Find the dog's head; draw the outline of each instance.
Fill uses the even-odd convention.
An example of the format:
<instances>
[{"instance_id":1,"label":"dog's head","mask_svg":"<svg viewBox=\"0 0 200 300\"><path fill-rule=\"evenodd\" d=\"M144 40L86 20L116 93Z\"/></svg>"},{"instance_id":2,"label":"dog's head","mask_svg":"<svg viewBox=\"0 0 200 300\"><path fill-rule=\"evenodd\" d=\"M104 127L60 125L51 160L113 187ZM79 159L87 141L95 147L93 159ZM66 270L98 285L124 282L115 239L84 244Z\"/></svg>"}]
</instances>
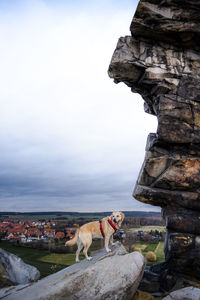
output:
<instances>
[{"instance_id":1,"label":"dog's head","mask_svg":"<svg viewBox=\"0 0 200 300\"><path fill-rule=\"evenodd\" d=\"M121 212L116 211L118 212L113 212L110 217L113 223L114 223L120 227L122 222L123 222L125 215Z\"/></svg>"}]
</instances>

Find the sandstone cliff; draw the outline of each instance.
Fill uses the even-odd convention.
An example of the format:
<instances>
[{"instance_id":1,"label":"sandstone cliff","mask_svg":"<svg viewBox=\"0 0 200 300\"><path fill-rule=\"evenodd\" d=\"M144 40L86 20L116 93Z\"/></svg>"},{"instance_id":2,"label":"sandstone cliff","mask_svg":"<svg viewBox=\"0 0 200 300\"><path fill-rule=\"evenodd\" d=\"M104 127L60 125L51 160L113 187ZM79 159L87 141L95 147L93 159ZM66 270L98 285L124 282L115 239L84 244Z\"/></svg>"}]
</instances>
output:
<instances>
[{"instance_id":1,"label":"sandstone cliff","mask_svg":"<svg viewBox=\"0 0 200 300\"><path fill-rule=\"evenodd\" d=\"M134 196L137 200L162 207L163 214L166 219L167 233L165 244L165 253L167 262L166 267L171 272L177 271L200 279L200 87L199 83L200 79L200 2L193 0L140 0L135 15L130 26L131 36L121 37L114 52L109 68L109 76L114 79L115 83L123 82L134 92L141 94L145 103L145 111L156 116L158 120L157 132L149 135L147 142L145 159L134 190Z\"/></svg>"}]
</instances>

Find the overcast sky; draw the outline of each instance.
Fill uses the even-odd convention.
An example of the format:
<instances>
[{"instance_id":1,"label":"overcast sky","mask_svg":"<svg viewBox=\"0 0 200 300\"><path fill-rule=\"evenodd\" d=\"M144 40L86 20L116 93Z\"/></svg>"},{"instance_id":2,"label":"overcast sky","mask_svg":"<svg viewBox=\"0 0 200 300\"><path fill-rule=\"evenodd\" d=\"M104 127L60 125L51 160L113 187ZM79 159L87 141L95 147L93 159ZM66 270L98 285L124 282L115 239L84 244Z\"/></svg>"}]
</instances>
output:
<instances>
[{"instance_id":1,"label":"overcast sky","mask_svg":"<svg viewBox=\"0 0 200 300\"><path fill-rule=\"evenodd\" d=\"M115 85L106 73L119 36L130 35L129 28L138 1L134 0L87 0L62 0L36 0L14 1L0 0L0 7L0 111L0 211L86 211L131 210L157 210L157 208L140 203L132 198L132 193L144 156L144 150L148 133L156 131L157 122L156 118L144 113L142 99L139 95L131 93L130 89L123 84Z\"/></svg>"}]
</instances>

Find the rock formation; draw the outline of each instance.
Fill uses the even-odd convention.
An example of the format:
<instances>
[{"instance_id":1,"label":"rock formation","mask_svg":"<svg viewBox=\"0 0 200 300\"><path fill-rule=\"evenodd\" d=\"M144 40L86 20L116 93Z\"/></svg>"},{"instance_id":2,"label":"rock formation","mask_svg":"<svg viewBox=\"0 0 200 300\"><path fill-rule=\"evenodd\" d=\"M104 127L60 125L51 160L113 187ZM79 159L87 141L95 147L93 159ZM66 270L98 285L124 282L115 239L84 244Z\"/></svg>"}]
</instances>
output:
<instances>
[{"instance_id":1,"label":"rock formation","mask_svg":"<svg viewBox=\"0 0 200 300\"><path fill-rule=\"evenodd\" d=\"M124 82L132 91L140 94L145 102L144 108L146 112L157 116L158 122L157 133L151 133L147 139L146 156L134 190L134 196L137 200L154 205L161 206L166 222L167 232L165 244L166 268L172 272L177 271L200 279L200 84L200 2L193 0L140 0L135 15L130 26L131 36L121 37L114 52L109 69L109 76L114 79L115 83Z\"/></svg>"},{"instance_id":2,"label":"rock formation","mask_svg":"<svg viewBox=\"0 0 200 300\"><path fill-rule=\"evenodd\" d=\"M121 299L128 300L133 298L142 277L145 266L145 258L138 252L127 253L124 247L119 242L110 248L112 248L112 252L107 253L104 248L93 254L93 259L90 261L84 260L60 271L54 274L44 278L33 284L26 286L21 285L0 290L0 299L9 300L44 300L65 299L69 300L80 299L95 300L110 299L108 300Z\"/></svg>"},{"instance_id":3,"label":"rock formation","mask_svg":"<svg viewBox=\"0 0 200 300\"><path fill-rule=\"evenodd\" d=\"M4 250L0 248L0 274L2 278L7 279L10 283L17 284L24 284L29 283L29 282L38 280L40 276L40 272L33 266L24 263L22 259L21 259L17 256Z\"/></svg>"},{"instance_id":4,"label":"rock formation","mask_svg":"<svg viewBox=\"0 0 200 300\"><path fill-rule=\"evenodd\" d=\"M200 290L199 288L195 288L191 286L189 287L183 288L179 290L172 292L167 296L162 299L164 300L185 300L199 300L200 298Z\"/></svg>"}]
</instances>

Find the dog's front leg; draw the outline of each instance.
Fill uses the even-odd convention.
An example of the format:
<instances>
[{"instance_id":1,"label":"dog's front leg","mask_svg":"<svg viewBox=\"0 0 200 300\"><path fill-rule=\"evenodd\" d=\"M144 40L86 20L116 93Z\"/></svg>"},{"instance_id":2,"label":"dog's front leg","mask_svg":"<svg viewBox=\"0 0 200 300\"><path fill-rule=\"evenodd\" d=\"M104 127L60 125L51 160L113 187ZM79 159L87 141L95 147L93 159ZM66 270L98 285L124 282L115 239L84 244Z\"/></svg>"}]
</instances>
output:
<instances>
[{"instance_id":1,"label":"dog's front leg","mask_svg":"<svg viewBox=\"0 0 200 300\"><path fill-rule=\"evenodd\" d=\"M116 244L114 242L113 239L113 235L111 235L110 239L110 243L112 246Z\"/></svg>"},{"instance_id":2,"label":"dog's front leg","mask_svg":"<svg viewBox=\"0 0 200 300\"><path fill-rule=\"evenodd\" d=\"M105 237L105 248L107 252L111 252L111 250L108 246L110 238L107 234Z\"/></svg>"}]
</instances>

